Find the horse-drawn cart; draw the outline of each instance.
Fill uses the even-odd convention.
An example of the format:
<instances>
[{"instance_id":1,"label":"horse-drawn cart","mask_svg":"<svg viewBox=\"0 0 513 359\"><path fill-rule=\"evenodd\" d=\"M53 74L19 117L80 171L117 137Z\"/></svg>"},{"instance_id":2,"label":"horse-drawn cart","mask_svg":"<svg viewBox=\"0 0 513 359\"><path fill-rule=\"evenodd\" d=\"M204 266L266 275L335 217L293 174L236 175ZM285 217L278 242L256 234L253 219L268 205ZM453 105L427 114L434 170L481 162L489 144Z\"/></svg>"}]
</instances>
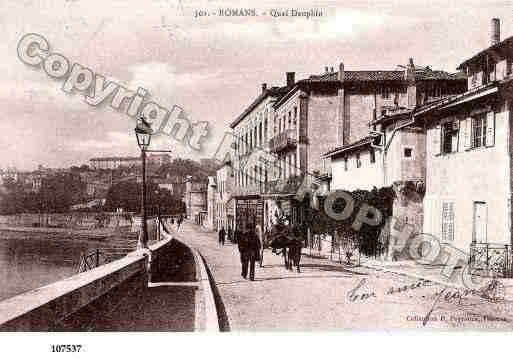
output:
<instances>
[{"instance_id":1,"label":"horse-drawn cart","mask_svg":"<svg viewBox=\"0 0 513 359\"><path fill-rule=\"evenodd\" d=\"M263 264L263 251L264 247L271 248L273 253L277 255L283 255L284 259L285 269L292 270L295 266L298 272L300 272L300 266L301 250L303 243L301 233L297 228L291 228L282 221L277 221L279 222L271 226L271 231L265 236L263 236L262 251L260 258L261 267Z\"/></svg>"}]
</instances>

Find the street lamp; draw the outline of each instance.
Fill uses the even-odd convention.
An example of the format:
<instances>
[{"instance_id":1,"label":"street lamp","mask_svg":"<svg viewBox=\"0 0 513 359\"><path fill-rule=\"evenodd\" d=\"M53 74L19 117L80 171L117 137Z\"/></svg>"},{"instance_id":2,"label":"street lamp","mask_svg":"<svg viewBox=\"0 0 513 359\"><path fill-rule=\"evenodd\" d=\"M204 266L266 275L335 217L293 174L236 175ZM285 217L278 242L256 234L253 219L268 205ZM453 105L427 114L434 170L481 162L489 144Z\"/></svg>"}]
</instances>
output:
<instances>
[{"instance_id":1,"label":"street lamp","mask_svg":"<svg viewBox=\"0 0 513 359\"><path fill-rule=\"evenodd\" d=\"M142 232L139 237L138 248L148 248L147 214L146 205L146 152L150 144L151 136L153 132L149 123L145 119L144 117L140 117L137 123L135 130L137 141L139 146L141 150L142 170L142 192L141 201L142 219L141 228Z\"/></svg>"}]
</instances>

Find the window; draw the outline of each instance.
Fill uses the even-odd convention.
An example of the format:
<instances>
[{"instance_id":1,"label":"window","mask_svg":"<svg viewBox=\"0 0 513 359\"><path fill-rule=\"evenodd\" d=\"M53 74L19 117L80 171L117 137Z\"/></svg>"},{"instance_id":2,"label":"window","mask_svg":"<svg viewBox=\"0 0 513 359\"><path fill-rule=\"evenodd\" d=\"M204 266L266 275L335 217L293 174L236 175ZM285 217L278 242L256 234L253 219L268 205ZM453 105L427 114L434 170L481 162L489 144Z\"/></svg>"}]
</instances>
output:
<instances>
[{"instance_id":1,"label":"window","mask_svg":"<svg viewBox=\"0 0 513 359\"><path fill-rule=\"evenodd\" d=\"M472 118L472 147L477 148L485 146L486 142L486 113L482 113Z\"/></svg>"},{"instance_id":2,"label":"window","mask_svg":"<svg viewBox=\"0 0 513 359\"><path fill-rule=\"evenodd\" d=\"M442 132L441 137L442 135L441 152L444 154L452 153L457 151L457 145L458 133L457 135L458 127L458 122L454 121L450 121L442 124Z\"/></svg>"},{"instance_id":3,"label":"window","mask_svg":"<svg viewBox=\"0 0 513 359\"><path fill-rule=\"evenodd\" d=\"M375 152L374 148L370 148L370 163L375 163Z\"/></svg>"},{"instance_id":4,"label":"window","mask_svg":"<svg viewBox=\"0 0 513 359\"><path fill-rule=\"evenodd\" d=\"M268 120L267 113L264 120L264 142L267 142L268 138Z\"/></svg>"},{"instance_id":5,"label":"window","mask_svg":"<svg viewBox=\"0 0 513 359\"><path fill-rule=\"evenodd\" d=\"M404 148L404 157L407 158L412 158L413 156L413 149L408 147Z\"/></svg>"},{"instance_id":6,"label":"window","mask_svg":"<svg viewBox=\"0 0 513 359\"><path fill-rule=\"evenodd\" d=\"M348 169L348 158L346 158L348 157L344 158L344 170L347 171Z\"/></svg>"},{"instance_id":7,"label":"window","mask_svg":"<svg viewBox=\"0 0 513 359\"><path fill-rule=\"evenodd\" d=\"M295 106L293 110L294 114L293 115L293 126L296 127L297 123L297 106Z\"/></svg>"},{"instance_id":8,"label":"window","mask_svg":"<svg viewBox=\"0 0 513 359\"><path fill-rule=\"evenodd\" d=\"M289 111L288 114L288 128L290 129L292 125L292 118L291 111Z\"/></svg>"},{"instance_id":9,"label":"window","mask_svg":"<svg viewBox=\"0 0 513 359\"><path fill-rule=\"evenodd\" d=\"M486 146L487 139L486 136L486 113L483 112L476 116L472 117L472 148L477 148Z\"/></svg>"},{"instance_id":10,"label":"window","mask_svg":"<svg viewBox=\"0 0 513 359\"><path fill-rule=\"evenodd\" d=\"M509 58L506 61L506 75L511 75L512 73L512 69L513 59Z\"/></svg>"},{"instance_id":11,"label":"window","mask_svg":"<svg viewBox=\"0 0 513 359\"><path fill-rule=\"evenodd\" d=\"M259 146L262 146L262 137L263 139L262 132L262 123L260 123L259 126Z\"/></svg>"},{"instance_id":12,"label":"window","mask_svg":"<svg viewBox=\"0 0 513 359\"><path fill-rule=\"evenodd\" d=\"M361 163L360 154L358 154L360 153L356 154L356 167L359 168L361 167Z\"/></svg>"},{"instance_id":13,"label":"window","mask_svg":"<svg viewBox=\"0 0 513 359\"><path fill-rule=\"evenodd\" d=\"M442 242L449 242L454 240L454 202L447 202L443 201L442 204Z\"/></svg>"},{"instance_id":14,"label":"window","mask_svg":"<svg viewBox=\"0 0 513 359\"><path fill-rule=\"evenodd\" d=\"M477 85L477 74L475 71L471 76L471 86L474 87Z\"/></svg>"}]
</instances>

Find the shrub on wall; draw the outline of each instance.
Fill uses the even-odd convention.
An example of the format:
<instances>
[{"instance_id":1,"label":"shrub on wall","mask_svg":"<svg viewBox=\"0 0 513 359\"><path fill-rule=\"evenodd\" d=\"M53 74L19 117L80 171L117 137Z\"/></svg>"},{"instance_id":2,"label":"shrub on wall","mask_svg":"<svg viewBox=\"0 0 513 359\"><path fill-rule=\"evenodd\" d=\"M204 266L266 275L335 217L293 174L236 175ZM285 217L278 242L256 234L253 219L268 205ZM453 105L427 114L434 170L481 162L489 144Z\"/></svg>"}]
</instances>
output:
<instances>
[{"instance_id":1,"label":"shrub on wall","mask_svg":"<svg viewBox=\"0 0 513 359\"><path fill-rule=\"evenodd\" d=\"M319 209L317 210L310 208L307 214L307 222L312 234L332 234L337 233L338 242L335 244L347 248L358 248L361 254L369 256L377 256L383 253L386 248L385 238L379 236L386 221L392 214L392 208L395 197L395 193L392 187L384 187L379 189L375 187L371 190L364 190L346 191L353 199L354 208L350 216L343 220L335 220L324 212L324 200L321 199ZM360 211L364 205L375 208L381 214L378 225L371 225L363 223L359 229L355 230L354 224ZM333 205L333 212L338 213L344 210L346 204L343 199L337 199ZM371 211L369 215L375 213Z\"/></svg>"}]
</instances>

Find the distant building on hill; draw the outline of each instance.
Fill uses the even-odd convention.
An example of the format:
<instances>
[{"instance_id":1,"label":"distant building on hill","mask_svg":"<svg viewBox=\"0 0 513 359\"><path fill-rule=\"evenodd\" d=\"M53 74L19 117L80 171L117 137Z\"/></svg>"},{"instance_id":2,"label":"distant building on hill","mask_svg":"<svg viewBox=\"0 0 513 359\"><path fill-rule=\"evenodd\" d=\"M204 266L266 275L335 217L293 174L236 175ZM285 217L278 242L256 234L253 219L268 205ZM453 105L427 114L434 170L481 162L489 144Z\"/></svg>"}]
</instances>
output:
<instances>
[{"instance_id":1,"label":"distant building on hill","mask_svg":"<svg viewBox=\"0 0 513 359\"><path fill-rule=\"evenodd\" d=\"M141 157L99 157L90 159L90 167L96 170L101 169L116 169L120 167L124 167L141 166Z\"/></svg>"},{"instance_id":2,"label":"distant building on hill","mask_svg":"<svg viewBox=\"0 0 513 359\"><path fill-rule=\"evenodd\" d=\"M184 197L184 201L186 205L186 213L188 218L194 218L197 223L200 218L200 214L207 211L207 183L201 182L193 182L191 178L189 178L186 183L186 188Z\"/></svg>"},{"instance_id":3,"label":"distant building on hill","mask_svg":"<svg viewBox=\"0 0 513 359\"><path fill-rule=\"evenodd\" d=\"M100 169L116 169L122 167L128 167L141 166L141 157L125 157L115 156L113 157L99 157L90 159L90 167L97 170ZM165 153L163 154L149 154L147 157L147 165L160 166L171 163L171 156Z\"/></svg>"},{"instance_id":4,"label":"distant building on hill","mask_svg":"<svg viewBox=\"0 0 513 359\"><path fill-rule=\"evenodd\" d=\"M172 159L170 155L166 153L162 154L150 154L147 159L148 163L154 165L161 166L166 164L170 164Z\"/></svg>"}]
</instances>

